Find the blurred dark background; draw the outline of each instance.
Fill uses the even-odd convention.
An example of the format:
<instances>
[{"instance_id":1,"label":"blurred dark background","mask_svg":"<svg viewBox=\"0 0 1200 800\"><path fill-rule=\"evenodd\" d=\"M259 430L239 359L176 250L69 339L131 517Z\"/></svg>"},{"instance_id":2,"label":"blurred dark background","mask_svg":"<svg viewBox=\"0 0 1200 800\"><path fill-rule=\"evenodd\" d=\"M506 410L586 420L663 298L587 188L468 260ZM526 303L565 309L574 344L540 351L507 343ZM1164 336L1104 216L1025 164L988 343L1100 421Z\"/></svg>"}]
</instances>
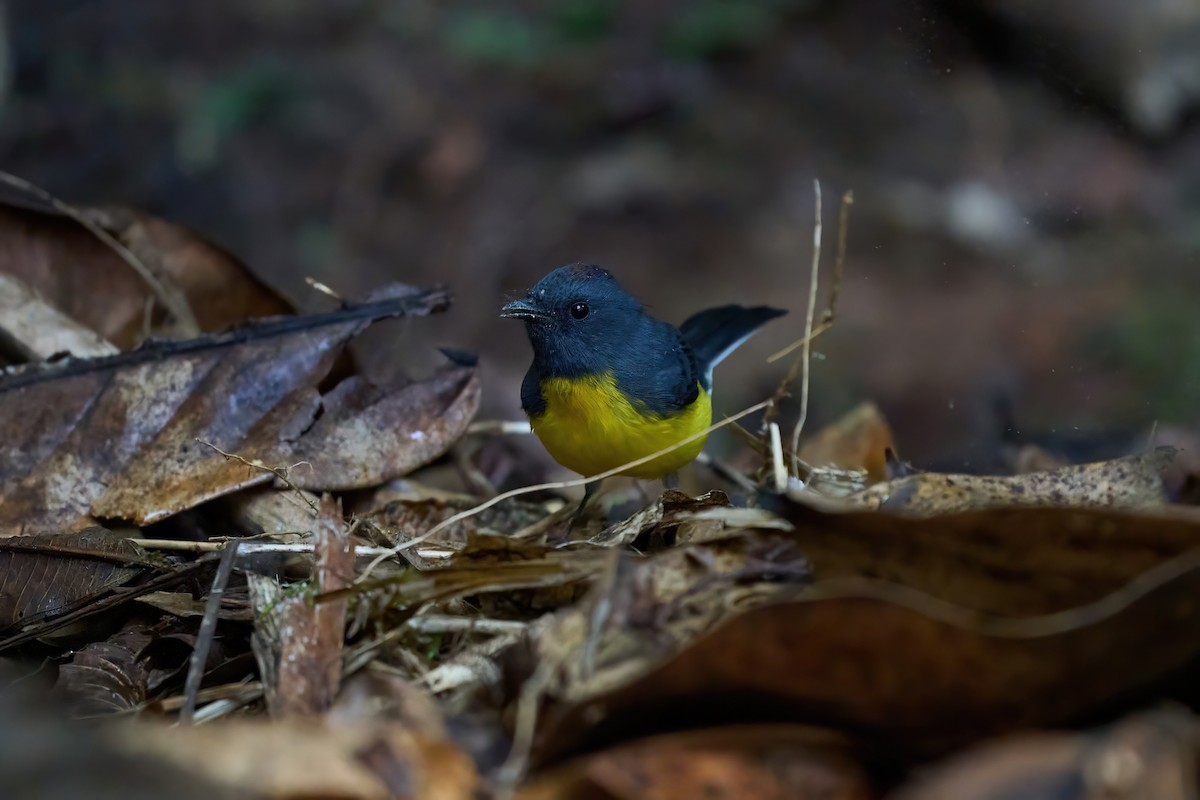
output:
<instances>
[{"instance_id":1,"label":"blurred dark background","mask_svg":"<svg viewBox=\"0 0 1200 800\"><path fill-rule=\"evenodd\" d=\"M349 295L389 280L449 283L459 300L444 320L388 325L368 338L364 357L380 373L428 368L434 343L478 349L486 366L484 415L518 417L517 388L529 356L520 326L496 319L499 304L555 266L579 260L603 263L662 317L677 322L704 305L767 301L794 310L718 370L717 410L729 412L770 395L783 369L764 356L801 335L811 253L814 177L824 188L826 276L833 259L838 197L855 192L839 320L817 346L811 425L820 425L865 398L877 401L893 424L902 455L919 462L980 466L1007 428L1112 443L1159 422L1195 425L1200 406L1200 0L739 0L490 0L486 2L291 0L216 3L180 0L27 0L3 4L1 165L74 203L131 205L188 225L238 253L257 273L304 308L321 303L302 280L309 275Z\"/></svg>"}]
</instances>

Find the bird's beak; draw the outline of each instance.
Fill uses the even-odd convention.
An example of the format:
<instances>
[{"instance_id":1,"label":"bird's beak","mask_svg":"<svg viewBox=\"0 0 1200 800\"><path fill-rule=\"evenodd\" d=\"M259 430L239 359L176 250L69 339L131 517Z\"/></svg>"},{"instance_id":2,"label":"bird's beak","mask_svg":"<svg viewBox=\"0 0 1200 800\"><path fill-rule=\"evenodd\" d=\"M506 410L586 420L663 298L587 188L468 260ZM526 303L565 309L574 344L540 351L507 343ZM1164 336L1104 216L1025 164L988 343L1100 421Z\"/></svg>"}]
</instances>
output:
<instances>
[{"instance_id":1,"label":"bird's beak","mask_svg":"<svg viewBox=\"0 0 1200 800\"><path fill-rule=\"evenodd\" d=\"M527 300L515 300L503 306L500 313L501 318L512 319L519 319L528 321L547 317L547 313Z\"/></svg>"}]
</instances>

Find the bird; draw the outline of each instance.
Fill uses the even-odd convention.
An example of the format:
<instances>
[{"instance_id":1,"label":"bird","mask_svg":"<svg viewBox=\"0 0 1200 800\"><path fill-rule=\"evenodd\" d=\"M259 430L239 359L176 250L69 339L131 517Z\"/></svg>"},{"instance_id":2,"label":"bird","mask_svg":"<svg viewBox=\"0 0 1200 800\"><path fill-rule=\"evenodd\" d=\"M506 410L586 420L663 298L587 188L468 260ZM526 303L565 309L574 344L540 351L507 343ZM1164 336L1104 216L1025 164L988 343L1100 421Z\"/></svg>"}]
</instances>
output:
<instances>
[{"instance_id":1,"label":"bird","mask_svg":"<svg viewBox=\"0 0 1200 800\"><path fill-rule=\"evenodd\" d=\"M550 455L563 466L588 478L650 455L702 431L712 424L712 369L769 321L787 313L784 309L725 305L696 313L678 327L655 318L607 270L595 264L577 263L557 268L538 281L523 297L503 305L500 317L523 321L534 357L521 385L521 403L532 429ZM706 437L700 436L672 451L618 473L640 479L662 479L668 487L677 486L677 471L701 453ZM599 483L589 483L572 521L581 515Z\"/></svg>"}]
</instances>

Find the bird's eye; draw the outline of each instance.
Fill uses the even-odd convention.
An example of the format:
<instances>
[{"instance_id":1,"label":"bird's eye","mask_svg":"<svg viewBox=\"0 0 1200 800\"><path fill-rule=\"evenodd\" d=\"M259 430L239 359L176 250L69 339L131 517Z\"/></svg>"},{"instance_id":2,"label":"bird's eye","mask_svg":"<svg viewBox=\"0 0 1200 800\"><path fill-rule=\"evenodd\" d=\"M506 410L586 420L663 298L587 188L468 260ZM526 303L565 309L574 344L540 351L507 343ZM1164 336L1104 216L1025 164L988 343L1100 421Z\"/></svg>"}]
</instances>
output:
<instances>
[{"instance_id":1,"label":"bird's eye","mask_svg":"<svg viewBox=\"0 0 1200 800\"><path fill-rule=\"evenodd\" d=\"M579 321L589 315L590 309L586 303L581 302L577 302L571 307L570 312L573 318Z\"/></svg>"}]
</instances>

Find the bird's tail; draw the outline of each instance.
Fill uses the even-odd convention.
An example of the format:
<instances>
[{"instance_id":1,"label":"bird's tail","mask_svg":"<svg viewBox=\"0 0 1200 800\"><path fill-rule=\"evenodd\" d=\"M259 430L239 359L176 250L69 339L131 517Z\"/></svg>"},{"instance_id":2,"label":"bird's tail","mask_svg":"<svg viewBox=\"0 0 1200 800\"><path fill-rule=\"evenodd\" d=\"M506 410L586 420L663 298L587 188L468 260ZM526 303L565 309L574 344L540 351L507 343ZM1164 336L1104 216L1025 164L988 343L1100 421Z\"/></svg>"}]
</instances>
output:
<instances>
[{"instance_id":1,"label":"bird's tail","mask_svg":"<svg viewBox=\"0 0 1200 800\"><path fill-rule=\"evenodd\" d=\"M785 310L763 306L748 308L736 305L728 305L699 312L685 321L680 328L683 337L693 350L702 375L705 388L710 389L713 368L770 320L786 314Z\"/></svg>"}]
</instances>

